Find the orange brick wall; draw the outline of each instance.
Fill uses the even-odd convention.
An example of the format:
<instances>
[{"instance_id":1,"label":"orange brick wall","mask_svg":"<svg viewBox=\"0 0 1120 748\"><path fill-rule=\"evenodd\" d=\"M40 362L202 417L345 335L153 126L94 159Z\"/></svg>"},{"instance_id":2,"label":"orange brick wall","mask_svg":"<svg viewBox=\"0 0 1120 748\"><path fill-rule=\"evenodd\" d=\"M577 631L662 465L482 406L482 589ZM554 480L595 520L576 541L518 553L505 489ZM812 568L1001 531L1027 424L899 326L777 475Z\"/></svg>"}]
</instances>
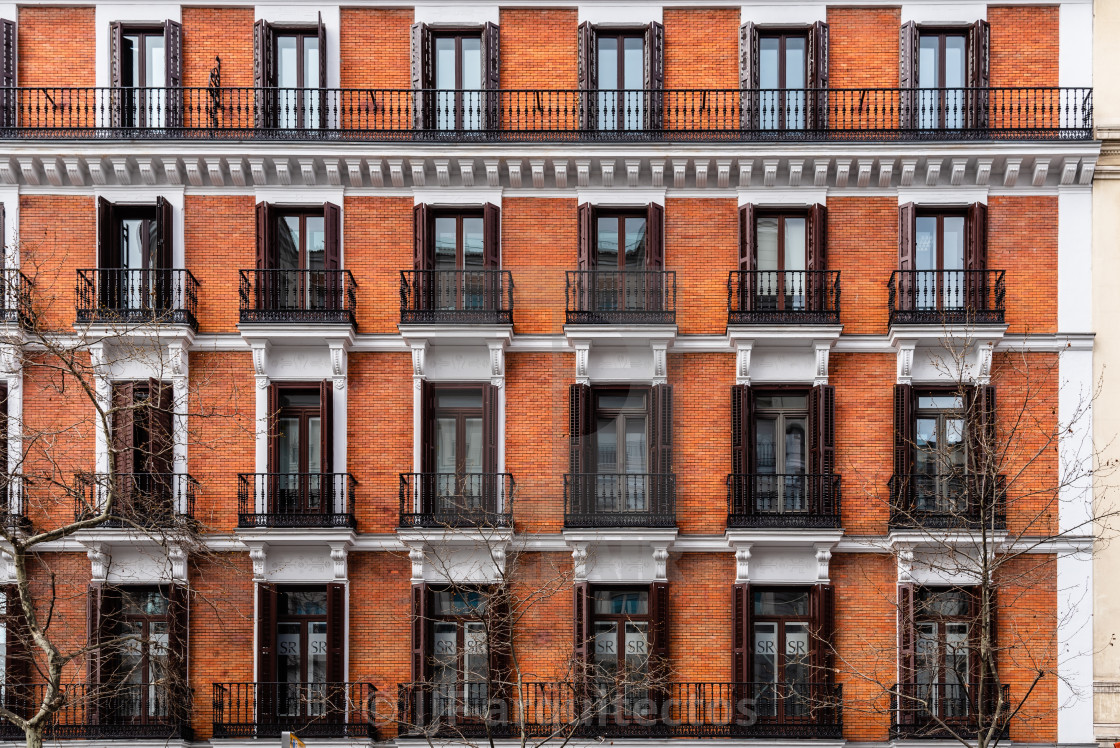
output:
<instances>
[{"instance_id":1,"label":"orange brick wall","mask_svg":"<svg viewBox=\"0 0 1120 748\"><path fill-rule=\"evenodd\" d=\"M20 216L19 239L21 269L34 283L43 323L51 329L70 329L75 322L77 269L97 268L96 212L93 197L78 195L23 195L20 199Z\"/></svg>"},{"instance_id":2,"label":"orange brick wall","mask_svg":"<svg viewBox=\"0 0 1120 748\"><path fill-rule=\"evenodd\" d=\"M989 6L987 16L990 26L990 39L989 82L992 87L1058 86L1059 32L1059 8L1055 6Z\"/></svg>"},{"instance_id":3,"label":"orange brick wall","mask_svg":"<svg viewBox=\"0 0 1120 748\"><path fill-rule=\"evenodd\" d=\"M829 7L827 14L829 29L829 87L835 89L868 87L895 88L899 86L898 69L898 40L901 15L899 8L853 8Z\"/></svg>"},{"instance_id":4,"label":"orange brick wall","mask_svg":"<svg viewBox=\"0 0 1120 748\"><path fill-rule=\"evenodd\" d=\"M254 13L252 8L238 8L182 6L181 21L183 28L183 85L189 87L209 87L210 73L216 64L216 57L221 57L221 84L226 87L254 87L254 58L253 35Z\"/></svg>"},{"instance_id":5,"label":"orange brick wall","mask_svg":"<svg viewBox=\"0 0 1120 748\"><path fill-rule=\"evenodd\" d=\"M873 333L882 334L887 331L888 313L888 282L892 271L898 269L898 200L893 197L863 197L859 198L833 198L828 201L828 269L840 271L841 294L840 299L841 320L846 334Z\"/></svg>"},{"instance_id":6,"label":"orange brick wall","mask_svg":"<svg viewBox=\"0 0 1120 748\"><path fill-rule=\"evenodd\" d=\"M577 57L578 53L577 27L578 23L577 10L569 9L501 8L500 13L500 84L503 89L573 89L578 87Z\"/></svg>"},{"instance_id":7,"label":"orange brick wall","mask_svg":"<svg viewBox=\"0 0 1120 748\"><path fill-rule=\"evenodd\" d=\"M731 354L709 353L705 354L669 355L669 382L673 387L673 466L677 482L678 523L682 533L719 534L725 529L727 517L726 492L726 475L731 472L730 419L730 388L734 381L734 358Z\"/></svg>"},{"instance_id":8,"label":"orange brick wall","mask_svg":"<svg viewBox=\"0 0 1120 748\"><path fill-rule=\"evenodd\" d=\"M55 86L64 87L90 87L95 85L95 11L93 6L71 7L28 6L19 8L18 29L19 42L18 83L21 87ZM108 35L108 28L102 32Z\"/></svg>"},{"instance_id":9,"label":"orange brick wall","mask_svg":"<svg viewBox=\"0 0 1120 748\"><path fill-rule=\"evenodd\" d=\"M184 204L185 259L187 267L199 282L198 317L200 332L233 332L239 319L239 270L256 268L256 233L255 204L252 196L204 196L188 195Z\"/></svg>"},{"instance_id":10,"label":"orange brick wall","mask_svg":"<svg viewBox=\"0 0 1120 748\"><path fill-rule=\"evenodd\" d=\"M846 532L854 534L881 534L886 532L889 502L887 485L893 470L893 386L895 379L896 357L892 354L861 354L833 353L829 361L829 382L836 387L836 468L841 476L841 506L842 524Z\"/></svg>"},{"instance_id":11,"label":"orange brick wall","mask_svg":"<svg viewBox=\"0 0 1120 748\"><path fill-rule=\"evenodd\" d=\"M1058 198L1050 196L1018 197L990 196L988 204L988 269L1005 271L1006 293L1006 315L1010 333L1043 334L1057 332L1057 262Z\"/></svg>"},{"instance_id":12,"label":"orange brick wall","mask_svg":"<svg viewBox=\"0 0 1120 748\"><path fill-rule=\"evenodd\" d=\"M705 87L734 90L739 88L739 32L740 10L736 8L702 9L667 8L663 11L664 39L664 84L666 89L683 89L696 88L702 80Z\"/></svg>"},{"instance_id":13,"label":"orange brick wall","mask_svg":"<svg viewBox=\"0 0 1120 748\"><path fill-rule=\"evenodd\" d=\"M380 8L344 8L340 9L340 64L341 84L342 88L406 89L411 88L410 57L410 29L415 15L411 8L384 9Z\"/></svg>"},{"instance_id":14,"label":"orange brick wall","mask_svg":"<svg viewBox=\"0 0 1120 748\"><path fill-rule=\"evenodd\" d=\"M528 334L560 333L565 320L565 272L576 269L578 236L576 201L571 199L553 199L509 198L502 201L502 268L511 271L514 284L514 318L516 330Z\"/></svg>"},{"instance_id":15,"label":"orange brick wall","mask_svg":"<svg viewBox=\"0 0 1120 748\"><path fill-rule=\"evenodd\" d=\"M406 197L362 197L346 197L344 209L344 267L350 270L357 284L357 328L364 333L396 332L400 314L400 271L413 269L413 199Z\"/></svg>"},{"instance_id":16,"label":"orange brick wall","mask_svg":"<svg viewBox=\"0 0 1120 748\"><path fill-rule=\"evenodd\" d=\"M719 334L725 330L727 321L727 285L729 272L738 269L739 245L738 212L737 201L733 199L667 199L665 207L665 270L676 271L677 291L677 325L682 334Z\"/></svg>"}]
</instances>

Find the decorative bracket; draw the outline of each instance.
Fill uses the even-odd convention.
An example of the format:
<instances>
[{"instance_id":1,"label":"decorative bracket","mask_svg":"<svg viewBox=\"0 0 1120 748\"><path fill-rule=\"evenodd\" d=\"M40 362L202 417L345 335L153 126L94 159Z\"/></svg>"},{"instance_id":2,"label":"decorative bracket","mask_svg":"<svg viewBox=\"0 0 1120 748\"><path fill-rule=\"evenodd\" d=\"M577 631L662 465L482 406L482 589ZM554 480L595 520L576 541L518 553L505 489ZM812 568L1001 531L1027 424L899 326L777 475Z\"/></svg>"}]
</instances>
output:
<instances>
[{"instance_id":1,"label":"decorative bracket","mask_svg":"<svg viewBox=\"0 0 1120 748\"><path fill-rule=\"evenodd\" d=\"M817 583L828 583L829 579L829 569L833 544L831 543L820 543L814 544L817 567Z\"/></svg>"},{"instance_id":2,"label":"decorative bracket","mask_svg":"<svg viewBox=\"0 0 1120 748\"><path fill-rule=\"evenodd\" d=\"M255 341L251 343L252 358L257 388L262 390L268 388L270 382L267 369L268 365L268 357L269 343L264 340L260 341Z\"/></svg>"},{"instance_id":3,"label":"decorative bracket","mask_svg":"<svg viewBox=\"0 0 1120 748\"><path fill-rule=\"evenodd\" d=\"M500 387L504 386L505 378L504 352L506 344L505 340L487 341L489 353L490 382L492 386Z\"/></svg>"},{"instance_id":4,"label":"decorative bracket","mask_svg":"<svg viewBox=\"0 0 1120 748\"><path fill-rule=\"evenodd\" d=\"M340 391L344 390L347 385L347 376L348 362L347 347L344 341L329 341L329 347L331 370L334 389Z\"/></svg>"},{"instance_id":5,"label":"decorative bracket","mask_svg":"<svg viewBox=\"0 0 1120 748\"><path fill-rule=\"evenodd\" d=\"M425 377L425 371L426 355L428 348L428 341L412 342L411 344L413 375L414 379L418 381Z\"/></svg>"},{"instance_id":6,"label":"decorative bracket","mask_svg":"<svg viewBox=\"0 0 1120 748\"><path fill-rule=\"evenodd\" d=\"M111 558L105 545L99 543L95 543L87 546L87 557L91 564L91 578L94 583L102 583L106 582L109 568L111 563Z\"/></svg>"},{"instance_id":7,"label":"decorative bracket","mask_svg":"<svg viewBox=\"0 0 1120 748\"><path fill-rule=\"evenodd\" d=\"M653 374L652 385L662 385L667 384L667 349L672 342L667 339L660 340L651 340L651 345L653 357Z\"/></svg>"},{"instance_id":8,"label":"decorative bracket","mask_svg":"<svg viewBox=\"0 0 1120 748\"><path fill-rule=\"evenodd\" d=\"M736 574L736 583L749 582L749 564L751 557L751 544L747 543L737 544L735 548Z\"/></svg>"},{"instance_id":9,"label":"decorative bracket","mask_svg":"<svg viewBox=\"0 0 1120 748\"><path fill-rule=\"evenodd\" d=\"M330 557L332 561L333 567L334 578L336 582L343 582L347 580L348 576L348 566L347 562L348 556L349 541L341 541L337 542L330 542Z\"/></svg>"},{"instance_id":10,"label":"decorative bracket","mask_svg":"<svg viewBox=\"0 0 1120 748\"><path fill-rule=\"evenodd\" d=\"M814 342L815 361L814 378L814 386L828 385L829 365L829 356L832 345L832 341Z\"/></svg>"},{"instance_id":11,"label":"decorative bracket","mask_svg":"<svg viewBox=\"0 0 1120 748\"><path fill-rule=\"evenodd\" d=\"M411 583L422 583L424 580L424 568L425 554L422 546L418 545L414 545L409 548L409 557L411 565Z\"/></svg>"},{"instance_id":12,"label":"decorative bracket","mask_svg":"<svg viewBox=\"0 0 1120 748\"><path fill-rule=\"evenodd\" d=\"M667 545L655 545L652 552L654 563L654 581L667 581L667 562L669 554Z\"/></svg>"},{"instance_id":13,"label":"decorative bracket","mask_svg":"<svg viewBox=\"0 0 1120 748\"><path fill-rule=\"evenodd\" d=\"M172 544L168 550L168 559L171 569L171 578L174 583L186 584L188 580L187 575L187 553L179 544Z\"/></svg>"},{"instance_id":14,"label":"decorative bracket","mask_svg":"<svg viewBox=\"0 0 1120 748\"><path fill-rule=\"evenodd\" d=\"M587 580L588 545L585 543L577 543L572 546L571 554L573 559L573 582L579 583Z\"/></svg>"},{"instance_id":15,"label":"decorative bracket","mask_svg":"<svg viewBox=\"0 0 1120 748\"><path fill-rule=\"evenodd\" d=\"M896 371L896 382L899 384L911 384L913 375L913 362L916 345L916 341L900 341L896 343L897 352Z\"/></svg>"},{"instance_id":16,"label":"decorative bracket","mask_svg":"<svg viewBox=\"0 0 1120 748\"><path fill-rule=\"evenodd\" d=\"M736 341L736 367L735 372L737 385L751 385L750 374L751 355L754 344L750 341Z\"/></svg>"},{"instance_id":17,"label":"decorative bracket","mask_svg":"<svg viewBox=\"0 0 1120 748\"><path fill-rule=\"evenodd\" d=\"M0 567L3 571L4 584L16 584L17 577L14 554L9 547L4 547L0 549Z\"/></svg>"},{"instance_id":18,"label":"decorative bracket","mask_svg":"<svg viewBox=\"0 0 1120 748\"><path fill-rule=\"evenodd\" d=\"M589 354L591 345L591 341L574 341L573 346L575 350L575 361L576 365L575 380L575 384L586 385L590 385L589 370Z\"/></svg>"},{"instance_id":19,"label":"decorative bracket","mask_svg":"<svg viewBox=\"0 0 1120 748\"><path fill-rule=\"evenodd\" d=\"M909 583L913 582L914 552L912 547L904 546L899 548L897 557L898 569L898 579L899 583Z\"/></svg>"},{"instance_id":20,"label":"decorative bracket","mask_svg":"<svg viewBox=\"0 0 1120 748\"><path fill-rule=\"evenodd\" d=\"M977 385L990 385L994 343L987 342L976 346L976 354L973 377Z\"/></svg>"},{"instance_id":21,"label":"decorative bracket","mask_svg":"<svg viewBox=\"0 0 1120 748\"><path fill-rule=\"evenodd\" d=\"M267 544L263 543L252 543L249 547L249 554L252 565L253 573L253 579L258 582L266 580L267 564Z\"/></svg>"}]
</instances>

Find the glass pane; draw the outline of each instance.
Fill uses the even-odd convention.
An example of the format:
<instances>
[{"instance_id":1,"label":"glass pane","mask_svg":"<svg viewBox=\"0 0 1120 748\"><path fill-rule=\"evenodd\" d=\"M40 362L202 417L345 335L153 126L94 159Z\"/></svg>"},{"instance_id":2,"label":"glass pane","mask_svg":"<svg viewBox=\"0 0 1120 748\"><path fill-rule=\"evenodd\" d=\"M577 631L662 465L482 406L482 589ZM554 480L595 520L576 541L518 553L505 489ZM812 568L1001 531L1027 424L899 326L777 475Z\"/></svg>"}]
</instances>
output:
<instances>
[{"instance_id":1,"label":"glass pane","mask_svg":"<svg viewBox=\"0 0 1120 748\"><path fill-rule=\"evenodd\" d=\"M606 675L612 675L618 671L618 654L617 650L618 626L617 622L595 622L593 629L594 645L594 662L598 670Z\"/></svg>"},{"instance_id":2,"label":"glass pane","mask_svg":"<svg viewBox=\"0 0 1120 748\"><path fill-rule=\"evenodd\" d=\"M435 621L433 627L433 644L434 674L436 682L453 682L457 680L457 656L458 652L457 641L457 623L449 621Z\"/></svg>"},{"instance_id":3,"label":"glass pane","mask_svg":"<svg viewBox=\"0 0 1120 748\"><path fill-rule=\"evenodd\" d=\"M759 42L759 59L760 89L780 89L780 37L760 37Z\"/></svg>"},{"instance_id":4,"label":"glass pane","mask_svg":"<svg viewBox=\"0 0 1120 748\"><path fill-rule=\"evenodd\" d=\"M783 469L779 472L793 474L800 474L804 472L806 461L806 419L800 418L786 418L785 423L785 448Z\"/></svg>"},{"instance_id":5,"label":"glass pane","mask_svg":"<svg viewBox=\"0 0 1120 748\"><path fill-rule=\"evenodd\" d=\"M943 270L964 270L964 250L965 220L964 216L946 216L943 220Z\"/></svg>"},{"instance_id":6,"label":"glass pane","mask_svg":"<svg viewBox=\"0 0 1120 748\"><path fill-rule=\"evenodd\" d=\"M756 249L757 253L756 268L761 271L774 271L778 269L778 219L774 217L759 217L756 221ZM766 283L764 278L760 283Z\"/></svg>"},{"instance_id":7,"label":"glass pane","mask_svg":"<svg viewBox=\"0 0 1120 748\"><path fill-rule=\"evenodd\" d=\"M806 39L802 37L786 37L786 62L785 79L783 88L790 89L803 89L807 87L806 76Z\"/></svg>"},{"instance_id":8,"label":"glass pane","mask_svg":"<svg viewBox=\"0 0 1120 748\"><path fill-rule=\"evenodd\" d=\"M143 246L144 242L143 231L145 222L141 219L122 219L120 227L121 267L129 269L140 269L144 268L143 257Z\"/></svg>"},{"instance_id":9,"label":"glass pane","mask_svg":"<svg viewBox=\"0 0 1120 748\"><path fill-rule=\"evenodd\" d=\"M777 667L778 637L777 624L768 622L756 622L754 626L754 681L758 683L777 683Z\"/></svg>"},{"instance_id":10,"label":"glass pane","mask_svg":"<svg viewBox=\"0 0 1120 748\"><path fill-rule=\"evenodd\" d=\"M936 242L937 220L934 216L918 216L916 220L914 269L920 271L937 269L936 258Z\"/></svg>"},{"instance_id":11,"label":"glass pane","mask_svg":"<svg viewBox=\"0 0 1120 748\"><path fill-rule=\"evenodd\" d=\"M940 36L920 36L919 45L918 74L919 74L918 86L925 89L941 87L938 79L939 69L939 54Z\"/></svg>"},{"instance_id":12,"label":"glass pane","mask_svg":"<svg viewBox=\"0 0 1120 748\"><path fill-rule=\"evenodd\" d=\"M278 234L278 269L299 269L300 229L299 216L284 216L279 219Z\"/></svg>"},{"instance_id":13,"label":"glass pane","mask_svg":"<svg viewBox=\"0 0 1120 748\"><path fill-rule=\"evenodd\" d=\"M436 37L435 42L435 86L439 89L455 89L456 75L455 37Z\"/></svg>"},{"instance_id":14,"label":"glass pane","mask_svg":"<svg viewBox=\"0 0 1120 748\"><path fill-rule=\"evenodd\" d=\"M600 216L597 220L597 232L596 243L598 266L602 269L608 271L616 269L618 265L619 247L619 217Z\"/></svg>"},{"instance_id":15,"label":"glass pane","mask_svg":"<svg viewBox=\"0 0 1120 748\"><path fill-rule=\"evenodd\" d=\"M162 87L166 85L166 74L165 69L166 57L164 36L146 36L145 62L146 78L142 85L150 87Z\"/></svg>"},{"instance_id":16,"label":"glass pane","mask_svg":"<svg viewBox=\"0 0 1120 748\"><path fill-rule=\"evenodd\" d=\"M299 682L303 679L300 670L300 633L301 625L297 623L277 623L277 674L279 682Z\"/></svg>"},{"instance_id":17,"label":"glass pane","mask_svg":"<svg viewBox=\"0 0 1120 748\"><path fill-rule=\"evenodd\" d=\"M301 391L283 390L279 397L279 405L281 408L292 407L308 407L319 408L319 393L314 391Z\"/></svg>"},{"instance_id":18,"label":"glass pane","mask_svg":"<svg viewBox=\"0 0 1120 748\"><path fill-rule=\"evenodd\" d=\"M122 637L119 654L121 671L124 675L125 682L129 684L138 684L143 682L142 662L143 656L142 640L143 636L143 624L138 621L126 621L121 624L120 629Z\"/></svg>"},{"instance_id":19,"label":"glass pane","mask_svg":"<svg viewBox=\"0 0 1120 748\"><path fill-rule=\"evenodd\" d=\"M599 615L648 615L648 592L637 590L596 590L594 593L595 613Z\"/></svg>"},{"instance_id":20,"label":"glass pane","mask_svg":"<svg viewBox=\"0 0 1120 748\"><path fill-rule=\"evenodd\" d=\"M483 268L484 254L484 233L482 217L464 217L462 221L463 229L463 270L478 270Z\"/></svg>"},{"instance_id":21,"label":"glass pane","mask_svg":"<svg viewBox=\"0 0 1120 748\"><path fill-rule=\"evenodd\" d=\"M646 462L648 453L645 418L641 416L631 416L626 418L625 425L626 453L625 472L631 474L641 474L646 472Z\"/></svg>"},{"instance_id":22,"label":"glass pane","mask_svg":"<svg viewBox=\"0 0 1120 748\"><path fill-rule=\"evenodd\" d=\"M485 625L481 622L469 622L463 622L464 630L464 673L468 681L477 682L486 680L488 671L488 651Z\"/></svg>"},{"instance_id":23,"label":"glass pane","mask_svg":"<svg viewBox=\"0 0 1120 748\"><path fill-rule=\"evenodd\" d=\"M972 597L970 593L959 588L932 588L924 587L918 589L916 595L916 607L919 615L948 617L969 615Z\"/></svg>"},{"instance_id":24,"label":"glass pane","mask_svg":"<svg viewBox=\"0 0 1120 748\"><path fill-rule=\"evenodd\" d=\"M435 616L478 616L485 613L486 605L486 600L482 593L475 591L462 591L440 590L435 593Z\"/></svg>"},{"instance_id":25,"label":"glass pane","mask_svg":"<svg viewBox=\"0 0 1120 748\"><path fill-rule=\"evenodd\" d=\"M322 436L321 431L321 419L317 416L308 418L308 433L307 437L308 445L308 465L307 472L314 474L320 473L322 468L321 453Z\"/></svg>"},{"instance_id":26,"label":"glass pane","mask_svg":"<svg viewBox=\"0 0 1120 748\"><path fill-rule=\"evenodd\" d=\"M278 426L279 430L278 439L278 457L277 472L282 473L299 473L300 437L299 418L280 418Z\"/></svg>"},{"instance_id":27,"label":"glass pane","mask_svg":"<svg viewBox=\"0 0 1120 748\"><path fill-rule=\"evenodd\" d=\"M619 472L617 422L616 418L600 418L597 422L596 438L597 452L597 473L612 473Z\"/></svg>"},{"instance_id":28,"label":"glass pane","mask_svg":"<svg viewBox=\"0 0 1120 748\"><path fill-rule=\"evenodd\" d=\"M277 85L281 88L296 88L298 84L298 59L297 36L277 36L276 40L277 48Z\"/></svg>"},{"instance_id":29,"label":"glass pane","mask_svg":"<svg viewBox=\"0 0 1120 748\"><path fill-rule=\"evenodd\" d=\"M435 470L439 473L454 473L456 469L457 450L456 439L456 418L436 418Z\"/></svg>"},{"instance_id":30,"label":"glass pane","mask_svg":"<svg viewBox=\"0 0 1120 748\"><path fill-rule=\"evenodd\" d=\"M443 408L482 408L482 394L480 390L475 389L473 390L437 390L437 406Z\"/></svg>"},{"instance_id":31,"label":"glass pane","mask_svg":"<svg viewBox=\"0 0 1120 748\"><path fill-rule=\"evenodd\" d=\"M647 669L649 656L648 647L648 622L625 622L624 627L625 665L627 673L644 673Z\"/></svg>"},{"instance_id":32,"label":"glass pane","mask_svg":"<svg viewBox=\"0 0 1120 748\"><path fill-rule=\"evenodd\" d=\"M784 218L785 235L784 256L784 266L786 270L803 271L806 267L806 218Z\"/></svg>"},{"instance_id":33,"label":"glass pane","mask_svg":"<svg viewBox=\"0 0 1120 748\"><path fill-rule=\"evenodd\" d=\"M598 88L603 89L619 89L618 50L618 39L614 37L602 37L598 40L599 50L598 75Z\"/></svg>"},{"instance_id":34,"label":"glass pane","mask_svg":"<svg viewBox=\"0 0 1120 748\"><path fill-rule=\"evenodd\" d=\"M959 35L945 37L945 79L943 88L966 88L966 63L965 59L966 37Z\"/></svg>"},{"instance_id":35,"label":"glass pane","mask_svg":"<svg viewBox=\"0 0 1120 748\"><path fill-rule=\"evenodd\" d=\"M808 616L808 592L803 590L753 590L753 597L754 615L759 616Z\"/></svg>"},{"instance_id":36,"label":"glass pane","mask_svg":"<svg viewBox=\"0 0 1120 748\"><path fill-rule=\"evenodd\" d=\"M624 57L624 72L623 89L644 89L644 65L643 56L644 42L642 37L625 37L623 41L624 45L623 51ZM632 107L634 101L640 101L636 99L626 102ZM633 119L631 114L628 119Z\"/></svg>"},{"instance_id":37,"label":"glass pane","mask_svg":"<svg viewBox=\"0 0 1120 748\"><path fill-rule=\"evenodd\" d=\"M290 590L281 592L279 608L282 615L326 615L326 592L324 588L318 590Z\"/></svg>"},{"instance_id":38,"label":"glass pane","mask_svg":"<svg viewBox=\"0 0 1120 748\"><path fill-rule=\"evenodd\" d=\"M453 270L457 268L456 248L457 238L457 219L451 216L435 217L434 239L435 243L435 270Z\"/></svg>"},{"instance_id":39,"label":"glass pane","mask_svg":"<svg viewBox=\"0 0 1120 748\"><path fill-rule=\"evenodd\" d=\"M756 410L771 409L798 410L806 410L808 399L806 395L781 395L759 394L755 396L755 404Z\"/></svg>"},{"instance_id":40,"label":"glass pane","mask_svg":"<svg viewBox=\"0 0 1120 748\"><path fill-rule=\"evenodd\" d=\"M129 616L147 615L151 616L166 615L168 599L158 590L135 590L121 589L121 609L122 615Z\"/></svg>"},{"instance_id":41,"label":"glass pane","mask_svg":"<svg viewBox=\"0 0 1120 748\"><path fill-rule=\"evenodd\" d=\"M624 266L626 270L645 270L646 241L646 218L630 217L625 219L625 261Z\"/></svg>"},{"instance_id":42,"label":"glass pane","mask_svg":"<svg viewBox=\"0 0 1120 748\"><path fill-rule=\"evenodd\" d=\"M320 270L324 269L325 245L325 224L323 216L308 216L305 221L307 236L307 270Z\"/></svg>"},{"instance_id":43,"label":"glass pane","mask_svg":"<svg viewBox=\"0 0 1120 748\"><path fill-rule=\"evenodd\" d=\"M644 411L646 407L646 396L644 392L640 391L630 391L624 394L602 394L598 396L598 407L601 409L611 409Z\"/></svg>"},{"instance_id":44,"label":"glass pane","mask_svg":"<svg viewBox=\"0 0 1120 748\"><path fill-rule=\"evenodd\" d=\"M463 67L462 76L463 83L462 88L469 91L476 91L482 89L481 38L462 38ZM477 102L471 102L473 110L477 111Z\"/></svg>"},{"instance_id":45,"label":"glass pane","mask_svg":"<svg viewBox=\"0 0 1120 748\"><path fill-rule=\"evenodd\" d=\"M938 410L963 409L963 398L958 395L921 395L918 399L918 408L922 410Z\"/></svg>"},{"instance_id":46,"label":"glass pane","mask_svg":"<svg viewBox=\"0 0 1120 748\"><path fill-rule=\"evenodd\" d=\"M777 466L776 443L777 423L775 419L758 419L756 423L755 444L755 462L756 472L760 474L775 474Z\"/></svg>"},{"instance_id":47,"label":"glass pane","mask_svg":"<svg viewBox=\"0 0 1120 748\"><path fill-rule=\"evenodd\" d=\"M470 474L478 474L483 472L483 425L482 418L466 418L464 424L465 440L464 451L465 473Z\"/></svg>"},{"instance_id":48,"label":"glass pane","mask_svg":"<svg viewBox=\"0 0 1120 748\"><path fill-rule=\"evenodd\" d=\"M306 680L313 683L326 683L327 643L327 624L323 622L313 622L309 624L308 639L308 669Z\"/></svg>"},{"instance_id":49,"label":"glass pane","mask_svg":"<svg viewBox=\"0 0 1120 748\"><path fill-rule=\"evenodd\" d=\"M125 87L139 86L143 85L140 72L141 57L137 52L140 48L140 37L135 35L126 35L122 38L121 61L121 70L122 74L121 85Z\"/></svg>"},{"instance_id":50,"label":"glass pane","mask_svg":"<svg viewBox=\"0 0 1120 748\"><path fill-rule=\"evenodd\" d=\"M916 656L916 682L921 685L928 685L938 682L938 656L937 625L933 623L919 623L917 627ZM924 694L919 691L919 698Z\"/></svg>"},{"instance_id":51,"label":"glass pane","mask_svg":"<svg viewBox=\"0 0 1120 748\"><path fill-rule=\"evenodd\" d=\"M789 684L803 684L809 682L810 666L809 628L806 622L786 622L784 628L785 682Z\"/></svg>"}]
</instances>

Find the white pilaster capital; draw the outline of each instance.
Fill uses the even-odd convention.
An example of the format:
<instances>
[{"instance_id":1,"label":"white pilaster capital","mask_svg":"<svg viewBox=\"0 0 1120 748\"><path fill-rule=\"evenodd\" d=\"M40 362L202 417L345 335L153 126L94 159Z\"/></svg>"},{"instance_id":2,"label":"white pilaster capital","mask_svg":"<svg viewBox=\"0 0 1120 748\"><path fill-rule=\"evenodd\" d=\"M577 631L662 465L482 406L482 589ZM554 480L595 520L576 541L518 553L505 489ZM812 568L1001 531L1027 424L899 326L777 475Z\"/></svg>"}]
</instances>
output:
<instances>
[{"instance_id":1,"label":"white pilaster capital","mask_svg":"<svg viewBox=\"0 0 1120 748\"><path fill-rule=\"evenodd\" d=\"M587 340L573 341L572 344L575 350L575 384L590 385L589 370L589 354L591 346L591 341Z\"/></svg>"},{"instance_id":2,"label":"white pilaster capital","mask_svg":"<svg viewBox=\"0 0 1120 748\"><path fill-rule=\"evenodd\" d=\"M834 343L831 339L824 341L814 341L814 386L822 386L828 384L829 369L829 358L831 349Z\"/></svg>"},{"instance_id":3,"label":"white pilaster capital","mask_svg":"<svg viewBox=\"0 0 1120 748\"><path fill-rule=\"evenodd\" d=\"M736 384L743 385L751 385L750 376L751 355L753 347L753 342L748 340L735 340L736 356L735 372L736 380Z\"/></svg>"},{"instance_id":4,"label":"white pilaster capital","mask_svg":"<svg viewBox=\"0 0 1120 748\"><path fill-rule=\"evenodd\" d=\"M749 564L751 557L751 543L735 543L736 580L737 583L746 582L750 581L749 572Z\"/></svg>"},{"instance_id":5,"label":"white pilaster capital","mask_svg":"<svg viewBox=\"0 0 1120 748\"><path fill-rule=\"evenodd\" d=\"M671 339L654 339L650 341L653 357L653 374L652 385L658 385L667 384L667 349L672 343Z\"/></svg>"},{"instance_id":6,"label":"white pilaster capital","mask_svg":"<svg viewBox=\"0 0 1120 748\"><path fill-rule=\"evenodd\" d=\"M896 352L896 382L899 384L911 384L913 376L913 364L916 345L916 341L899 340L895 342Z\"/></svg>"},{"instance_id":7,"label":"white pilaster capital","mask_svg":"<svg viewBox=\"0 0 1120 748\"><path fill-rule=\"evenodd\" d=\"M330 556L333 567L334 580L337 582L345 582L348 577L348 552L351 542L349 541L333 541L329 543L330 551Z\"/></svg>"},{"instance_id":8,"label":"white pilaster capital","mask_svg":"<svg viewBox=\"0 0 1120 748\"><path fill-rule=\"evenodd\" d=\"M504 352L507 344L507 340L492 340L487 342L489 353L489 367L490 371L491 385L499 387L504 386L505 380L505 373Z\"/></svg>"}]
</instances>

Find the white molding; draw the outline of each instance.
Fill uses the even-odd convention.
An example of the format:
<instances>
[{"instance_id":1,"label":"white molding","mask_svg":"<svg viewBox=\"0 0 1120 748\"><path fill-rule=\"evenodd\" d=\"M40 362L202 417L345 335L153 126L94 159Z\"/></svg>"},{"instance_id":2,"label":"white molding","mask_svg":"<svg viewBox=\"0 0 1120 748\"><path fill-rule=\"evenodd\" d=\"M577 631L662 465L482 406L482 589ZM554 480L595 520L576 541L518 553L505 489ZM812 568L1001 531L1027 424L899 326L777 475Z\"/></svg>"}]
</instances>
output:
<instances>
[{"instance_id":1,"label":"white molding","mask_svg":"<svg viewBox=\"0 0 1120 748\"><path fill-rule=\"evenodd\" d=\"M1086 281L1092 277L1092 241L1093 199L1090 191L1082 189L1073 191L1063 190L1058 196L1058 217L1057 257L1058 267L1057 290L1057 325L1059 330L1071 332L1087 332L1094 329L1092 314L1092 296L1093 284Z\"/></svg>"},{"instance_id":2,"label":"white molding","mask_svg":"<svg viewBox=\"0 0 1120 748\"><path fill-rule=\"evenodd\" d=\"M1093 47L1094 37L1093 30L1094 20L1092 4L1071 2L1066 0L1059 4L1059 44L1058 85L1062 87L1086 87L1093 86Z\"/></svg>"},{"instance_id":3,"label":"white molding","mask_svg":"<svg viewBox=\"0 0 1120 748\"><path fill-rule=\"evenodd\" d=\"M480 187L466 188L421 187L412 189L414 204L426 204L436 206L481 206L489 202L501 208L502 196L502 188L484 188ZM373 194L383 194L379 192Z\"/></svg>"},{"instance_id":4,"label":"white molding","mask_svg":"<svg viewBox=\"0 0 1120 748\"><path fill-rule=\"evenodd\" d=\"M456 4L445 1L428 3L421 0L414 0L414 22L425 23L434 26L452 26L456 27L471 26L481 26L487 22L499 24L499 5L464 3Z\"/></svg>"},{"instance_id":5,"label":"white molding","mask_svg":"<svg viewBox=\"0 0 1120 748\"><path fill-rule=\"evenodd\" d=\"M751 22L762 26L771 25L787 27L801 25L807 26L817 22L827 20L827 3L796 3L780 4L772 2L755 4L745 4L741 5L740 24Z\"/></svg>"},{"instance_id":6,"label":"white molding","mask_svg":"<svg viewBox=\"0 0 1120 748\"><path fill-rule=\"evenodd\" d=\"M582 2L577 5L579 23L587 22L597 26L633 27L662 21L662 7L656 4L641 2L611 2L607 1L592 3Z\"/></svg>"},{"instance_id":7,"label":"white molding","mask_svg":"<svg viewBox=\"0 0 1120 748\"><path fill-rule=\"evenodd\" d=\"M931 3L927 0L919 3L901 3L901 23L912 21L920 25L963 25L973 23L977 20L987 20L987 4L980 2L967 3L956 0L956 2Z\"/></svg>"}]
</instances>

